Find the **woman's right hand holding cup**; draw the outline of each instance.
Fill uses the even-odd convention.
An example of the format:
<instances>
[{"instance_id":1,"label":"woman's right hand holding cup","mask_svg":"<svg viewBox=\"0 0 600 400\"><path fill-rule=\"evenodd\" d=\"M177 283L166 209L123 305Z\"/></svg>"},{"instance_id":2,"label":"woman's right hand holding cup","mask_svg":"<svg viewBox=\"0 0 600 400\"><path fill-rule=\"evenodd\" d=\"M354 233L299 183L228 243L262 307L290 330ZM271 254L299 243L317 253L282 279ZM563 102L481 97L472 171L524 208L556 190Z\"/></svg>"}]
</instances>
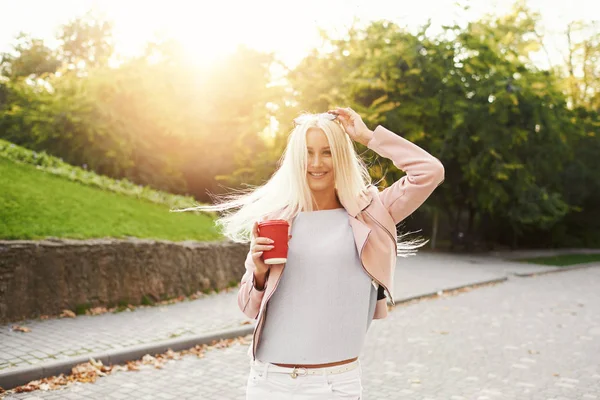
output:
<instances>
[{"instance_id":1,"label":"woman's right hand holding cup","mask_svg":"<svg viewBox=\"0 0 600 400\"><path fill-rule=\"evenodd\" d=\"M264 263L262 256L263 252L273 249L273 240L265 237L259 237L258 222L255 222L253 228L252 235L252 239L250 247L251 254L255 265L256 265L256 275L264 275L270 269L270 265Z\"/></svg>"},{"instance_id":2,"label":"woman's right hand holding cup","mask_svg":"<svg viewBox=\"0 0 600 400\"><path fill-rule=\"evenodd\" d=\"M265 264L263 254L266 251L270 251L274 249L274 241L268 237L259 237L259 223L255 221L252 232L252 239L250 247L251 255L255 265L254 277L255 279L255 288L258 290L264 290L264 286L266 281L266 276L272 264ZM288 242L292 236L288 234Z\"/></svg>"}]
</instances>

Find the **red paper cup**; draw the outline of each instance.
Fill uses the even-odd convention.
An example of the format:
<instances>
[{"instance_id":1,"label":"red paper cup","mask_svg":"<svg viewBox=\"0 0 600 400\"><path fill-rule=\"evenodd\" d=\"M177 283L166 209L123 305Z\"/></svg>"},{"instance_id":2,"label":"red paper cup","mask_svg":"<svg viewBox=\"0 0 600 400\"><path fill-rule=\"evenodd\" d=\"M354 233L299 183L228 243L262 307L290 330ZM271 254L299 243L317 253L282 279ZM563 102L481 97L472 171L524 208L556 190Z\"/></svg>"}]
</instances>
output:
<instances>
[{"instance_id":1,"label":"red paper cup","mask_svg":"<svg viewBox=\"0 0 600 400\"><path fill-rule=\"evenodd\" d=\"M258 223L259 235L261 237L266 237L271 239L275 242L273 244L273 249L263 252L262 257L264 262L268 265L286 263L288 250L288 237L289 225L287 221L283 220L269 220Z\"/></svg>"}]
</instances>

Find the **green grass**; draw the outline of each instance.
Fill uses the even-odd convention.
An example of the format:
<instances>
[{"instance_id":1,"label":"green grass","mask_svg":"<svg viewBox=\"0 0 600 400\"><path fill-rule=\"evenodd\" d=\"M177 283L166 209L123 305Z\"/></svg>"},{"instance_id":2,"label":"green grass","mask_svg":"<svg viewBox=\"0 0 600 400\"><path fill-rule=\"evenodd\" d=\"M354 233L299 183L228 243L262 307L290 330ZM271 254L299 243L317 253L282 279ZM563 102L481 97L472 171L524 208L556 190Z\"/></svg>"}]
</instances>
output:
<instances>
[{"instance_id":1,"label":"green grass","mask_svg":"<svg viewBox=\"0 0 600 400\"><path fill-rule=\"evenodd\" d=\"M193 197L172 194L154 189L148 186L138 185L126 179L114 179L103 175L99 175L92 171L68 164L58 157L52 156L43 151L37 152L0 139L0 157L22 164L33 165L38 170L53 174L68 180L77 182L104 190L118 193L160 204L164 204L174 209L190 208L198 204ZM212 216L209 212L204 214Z\"/></svg>"},{"instance_id":2,"label":"green grass","mask_svg":"<svg viewBox=\"0 0 600 400\"><path fill-rule=\"evenodd\" d=\"M89 186L38 170L33 165L19 164L0 156L0 239L36 239L52 237L81 239L110 237L115 238L133 237L176 241L191 240L203 241L224 239L214 228L213 218L203 213L171 213L168 206Z\"/></svg>"},{"instance_id":3,"label":"green grass","mask_svg":"<svg viewBox=\"0 0 600 400\"><path fill-rule=\"evenodd\" d=\"M521 259L519 261L530 263L547 265L556 266L567 266L585 263L600 262L600 254L565 254L556 256Z\"/></svg>"}]
</instances>

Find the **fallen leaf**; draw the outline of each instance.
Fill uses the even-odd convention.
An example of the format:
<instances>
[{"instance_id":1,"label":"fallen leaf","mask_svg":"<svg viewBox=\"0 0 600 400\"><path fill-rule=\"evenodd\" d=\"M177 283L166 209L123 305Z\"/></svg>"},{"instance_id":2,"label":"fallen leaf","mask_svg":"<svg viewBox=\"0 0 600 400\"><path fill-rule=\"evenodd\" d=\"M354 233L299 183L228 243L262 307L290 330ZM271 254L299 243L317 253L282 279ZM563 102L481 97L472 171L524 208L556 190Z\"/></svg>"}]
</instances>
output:
<instances>
[{"instance_id":1,"label":"fallen leaf","mask_svg":"<svg viewBox=\"0 0 600 400\"><path fill-rule=\"evenodd\" d=\"M106 313L108 311L106 307L95 307L86 311L86 315L100 315Z\"/></svg>"},{"instance_id":2,"label":"fallen leaf","mask_svg":"<svg viewBox=\"0 0 600 400\"><path fill-rule=\"evenodd\" d=\"M142 359L143 364L153 364L156 360L157 359L148 354L147 354L143 356Z\"/></svg>"},{"instance_id":3,"label":"fallen leaf","mask_svg":"<svg viewBox=\"0 0 600 400\"><path fill-rule=\"evenodd\" d=\"M130 362L126 362L127 368L130 371L138 371L139 369L139 368L135 362L129 361Z\"/></svg>"},{"instance_id":4,"label":"fallen leaf","mask_svg":"<svg viewBox=\"0 0 600 400\"><path fill-rule=\"evenodd\" d=\"M18 331L28 333L26 332L31 332L31 329L29 328L18 325L13 325L12 328L13 331Z\"/></svg>"},{"instance_id":5,"label":"fallen leaf","mask_svg":"<svg viewBox=\"0 0 600 400\"><path fill-rule=\"evenodd\" d=\"M76 316L76 315L73 311L66 309L64 309L60 315L61 318L67 317L70 318L75 318Z\"/></svg>"},{"instance_id":6,"label":"fallen leaf","mask_svg":"<svg viewBox=\"0 0 600 400\"><path fill-rule=\"evenodd\" d=\"M249 334L243 337L239 337L215 341L209 346L205 344L193 346L192 348L176 352L169 348L164 354L144 355L141 360L129 361L124 364L126 365L104 366L101 360L96 360L90 357L89 362L76 365L71 371L71 375L66 376L63 374L29 382L26 384L7 391L0 387L0 394L30 392L37 390L41 390L45 391L63 389L77 382L84 383L94 383L98 377L103 377L119 371L139 371L142 364L151 364L154 368L161 369L168 360L173 359L180 359L185 355L195 355L199 358L204 358L206 351L221 348L228 347L234 344L248 345L252 338L253 334Z\"/></svg>"}]
</instances>

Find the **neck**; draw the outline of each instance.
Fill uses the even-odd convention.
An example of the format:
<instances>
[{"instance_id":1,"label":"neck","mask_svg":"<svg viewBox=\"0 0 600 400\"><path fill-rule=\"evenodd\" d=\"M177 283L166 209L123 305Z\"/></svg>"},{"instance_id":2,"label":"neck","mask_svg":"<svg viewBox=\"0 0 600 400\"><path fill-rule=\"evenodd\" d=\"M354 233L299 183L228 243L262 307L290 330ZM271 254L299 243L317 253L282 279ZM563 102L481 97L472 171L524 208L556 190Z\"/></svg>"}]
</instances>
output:
<instances>
[{"instance_id":1,"label":"neck","mask_svg":"<svg viewBox=\"0 0 600 400\"><path fill-rule=\"evenodd\" d=\"M332 190L332 191L313 193L313 203L312 205L314 210L325 210L339 208L343 207L337 196L336 190Z\"/></svg>"}]
</instances>

